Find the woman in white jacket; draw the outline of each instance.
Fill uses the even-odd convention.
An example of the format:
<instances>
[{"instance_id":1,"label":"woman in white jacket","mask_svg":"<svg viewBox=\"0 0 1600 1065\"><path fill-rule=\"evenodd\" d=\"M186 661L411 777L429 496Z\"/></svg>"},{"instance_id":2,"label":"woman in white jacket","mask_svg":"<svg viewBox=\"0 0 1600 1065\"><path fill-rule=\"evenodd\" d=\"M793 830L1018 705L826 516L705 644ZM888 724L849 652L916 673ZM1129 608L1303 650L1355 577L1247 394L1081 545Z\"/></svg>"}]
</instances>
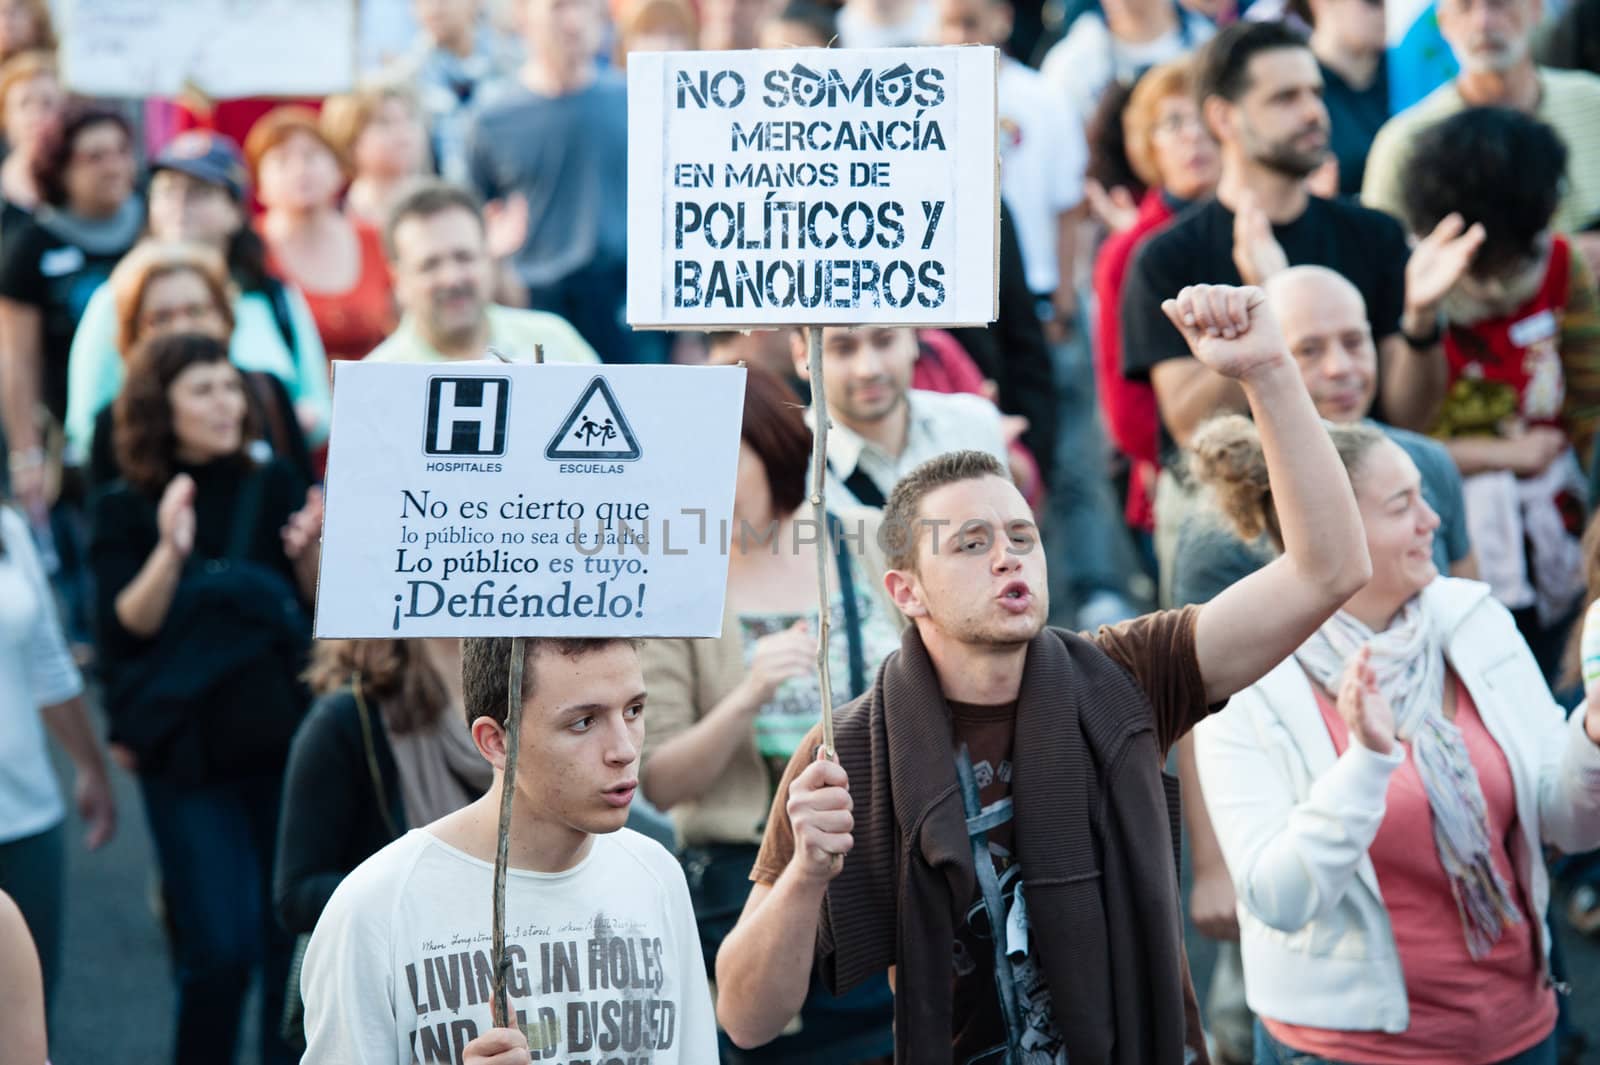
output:
<instances>
[{"instance_id":1,"label":"woman in white jacket","mask_svg":"<svg viewBox=\"0 0 1600 1065\"><path fill-rule=\"evenodd\" d=\"M1582 852L1600 844L1600 702L1593 699L1565 722L1512 619L1482 584L1439 576L1430 553L1437 517L1421 497L1419 472L1403 451L1371 427L1329 427L1356 490L1373 566L1373 579L1290 658L1196 730L1201 783L1237 893L1248 1003L1257 1015L1256 1065L1451 1063L1455 1065L1554 1065L1556 1004L1547 962L1551 935L1544 919L1549 891L1541 845ZM1277 535L1259 442L1249 421L1232 416L1212 422L1197 434L1191 466L1244 538Z\"/></svg>"}]
</instances>

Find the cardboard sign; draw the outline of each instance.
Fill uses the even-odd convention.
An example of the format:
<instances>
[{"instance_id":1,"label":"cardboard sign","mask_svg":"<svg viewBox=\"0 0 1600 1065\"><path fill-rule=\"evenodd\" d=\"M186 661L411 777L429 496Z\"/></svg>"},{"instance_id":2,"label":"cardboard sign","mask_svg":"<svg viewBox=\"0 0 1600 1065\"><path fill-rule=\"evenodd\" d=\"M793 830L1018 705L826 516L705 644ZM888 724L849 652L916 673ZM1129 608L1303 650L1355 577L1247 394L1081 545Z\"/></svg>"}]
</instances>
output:
<instances>
[{"instance_id":1,"label":"cardboard sign","mask_svg":"<svg viewBox=\"0 0 1600 1065\"><path fill-rule=\"evenodd\" d=\"M628 321L637 328L741 328L780 324L983 325L997 317L998 159L996 120L997 51L992 48L944 47L872 50L798 49L720 52L635 53L629 57L629 202Z\"/></svg>"},{"instance_id":2,"label":"cardboard sign","mask_svg":"<svg viewBox=\"0 0 1600 1065\"><path fill-rule=\"evenodd\" d=\"M712 636L720 634L727 569L726 543L738 457L745 371L740 367L584 366L476 362L450 366L338 362L337 367L315 632L319 638L455 636Z\"/></svg>"},{"instance_id":3,"label":"cardboard sign","mask_svg":"<svg viewBox=\"0 0 1600 1065\"><path fill-rule=\"evenodd\" d=\"M249 0L64 0L59 9L62 16L61 59L65 84L78 93L95 96L175 96L189 88L215 100L252 96L318 96L350 89L354 85L357 45L355 0Z\"/></svg>"}]
</instances>

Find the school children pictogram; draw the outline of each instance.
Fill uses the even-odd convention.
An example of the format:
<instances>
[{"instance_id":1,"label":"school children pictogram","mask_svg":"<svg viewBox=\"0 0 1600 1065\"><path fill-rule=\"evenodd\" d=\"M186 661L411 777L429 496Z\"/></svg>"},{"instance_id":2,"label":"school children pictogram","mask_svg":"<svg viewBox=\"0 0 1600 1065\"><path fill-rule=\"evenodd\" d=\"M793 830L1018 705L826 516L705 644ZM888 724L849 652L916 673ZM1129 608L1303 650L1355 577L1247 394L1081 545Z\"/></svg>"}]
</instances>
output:
<instances>
[{"instance_id":1,"label":"school children pictogram","mask_svg":"<svg viewBox=\"0 0 1600 1065\"><path fill-rule=\"evenodd\" d=\"M547 447L545 454L547 459L556 460L596 459L635 460L641 457L642 451L616 399L604 377L597 376L586 387Z\"/></svg>"}]
</instances>

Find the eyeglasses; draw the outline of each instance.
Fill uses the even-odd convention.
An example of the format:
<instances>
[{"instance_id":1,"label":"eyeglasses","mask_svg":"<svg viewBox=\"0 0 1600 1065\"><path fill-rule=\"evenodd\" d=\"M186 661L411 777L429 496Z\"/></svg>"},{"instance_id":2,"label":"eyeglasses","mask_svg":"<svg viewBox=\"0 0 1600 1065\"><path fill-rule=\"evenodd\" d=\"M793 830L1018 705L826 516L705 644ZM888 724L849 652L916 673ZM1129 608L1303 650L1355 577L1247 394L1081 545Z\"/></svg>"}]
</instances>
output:
<instances>
[{"instance_id":1,"label":"eyeglasses","mask_svg":"<svg viewBox=\"0 0 1600 1065\"><path fill-rule=\"evenodd\" d=\"M154 309L140 316L146 330L160 331L181 323L193 323L215 315L217 309L210 303L195 302Z\"/></svg>"},{"instance_id":2,"label":"eyeglasses","mask_svg":"<svg viewBox=\"0 0 1600 1065\"><path fill-rule=\"evenodd\" d=\"M1198 132L1204 129L1198 115L1169 115L1156 123L1153 133L1159 136L1174 137L1189 132Z\"/></svg>"}]
</instances>

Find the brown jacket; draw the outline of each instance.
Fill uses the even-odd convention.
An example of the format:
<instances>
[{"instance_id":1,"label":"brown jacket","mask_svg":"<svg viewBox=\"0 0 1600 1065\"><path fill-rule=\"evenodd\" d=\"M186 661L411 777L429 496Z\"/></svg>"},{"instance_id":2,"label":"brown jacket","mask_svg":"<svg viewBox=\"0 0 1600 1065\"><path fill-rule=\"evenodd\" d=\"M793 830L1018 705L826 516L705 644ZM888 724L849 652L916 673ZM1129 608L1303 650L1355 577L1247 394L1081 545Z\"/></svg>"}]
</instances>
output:
<instances>
[{"instance_id":1,"label":"brown jacket","mask_svg":"<svg viewBox=\"0 0 1600 1065\"><path fill-rule=\"evenodd\" d=\"M1161 768L1166 747L1207 712L1193 646L1194 608L1104 630L1095 641L1048 628L1030 646L1018 702L1013 760L1016 845L1038 949L1051 992L1052 1010L1072 1065L1184 1065L1186 1044L1206 1059L1184 952L1175 851L1178 837L1176 781ZM896 1061L902 1065L949 1061L952 1026L950 953L954 927L975 895L975 875L953 763L949 711L920 636L911 628L867 695L850 706L837 725L837 749L857 799L854 849L827 893L818 940L818 967L836 994L896 964ZM1150 657L1158 664L1128 668Z\"/></svg>"}]
</instances>

